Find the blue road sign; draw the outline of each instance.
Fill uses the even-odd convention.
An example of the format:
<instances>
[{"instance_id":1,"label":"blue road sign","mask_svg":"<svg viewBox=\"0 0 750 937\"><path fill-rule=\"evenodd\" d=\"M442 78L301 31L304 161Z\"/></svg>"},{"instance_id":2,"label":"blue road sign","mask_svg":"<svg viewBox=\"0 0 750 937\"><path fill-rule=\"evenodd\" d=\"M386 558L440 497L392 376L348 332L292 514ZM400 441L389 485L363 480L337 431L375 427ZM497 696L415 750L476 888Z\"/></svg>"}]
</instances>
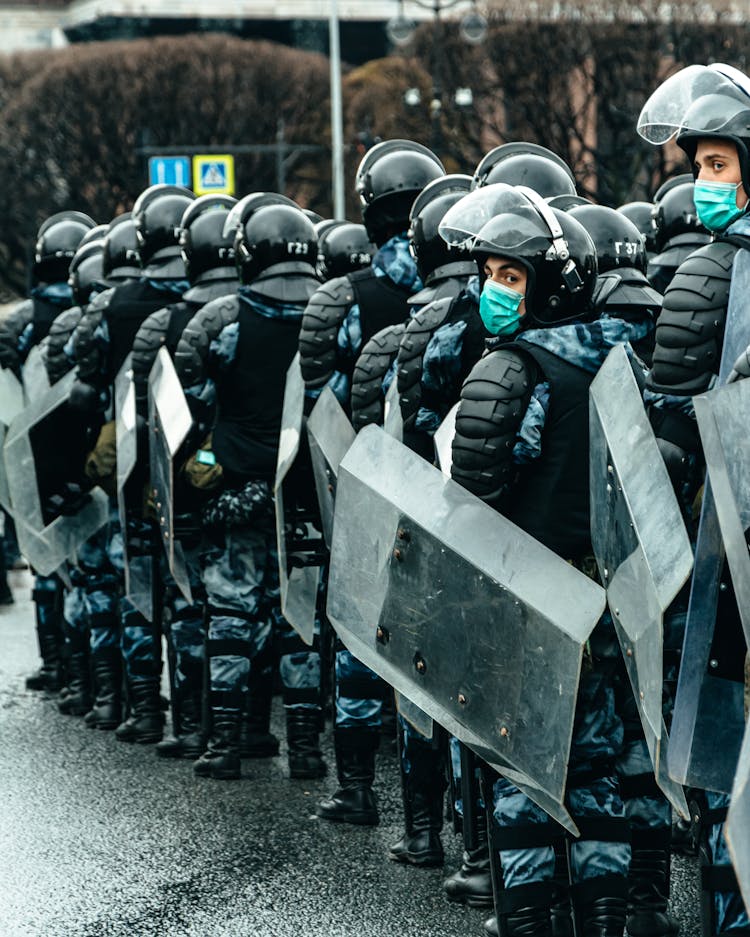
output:
<instances>
[{"instance_id":1,"label":"blue road sign","mask_svg":"<svg viewBox=\"0 0 750 937\"><path fill-rule=\"evenodd\" d=\"M191 159L187 156L154 156L149 159L149 185L163 183L191 187Z\"/></svg>"}]
</instances>

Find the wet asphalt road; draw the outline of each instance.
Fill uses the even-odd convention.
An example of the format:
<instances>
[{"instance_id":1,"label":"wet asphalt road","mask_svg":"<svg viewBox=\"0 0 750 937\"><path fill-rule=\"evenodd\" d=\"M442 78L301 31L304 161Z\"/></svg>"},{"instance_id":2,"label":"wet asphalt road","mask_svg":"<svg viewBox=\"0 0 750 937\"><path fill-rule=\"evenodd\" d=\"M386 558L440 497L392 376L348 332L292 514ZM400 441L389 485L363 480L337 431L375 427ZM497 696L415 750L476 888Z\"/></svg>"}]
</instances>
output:
<instances>
[{"instance_id":1,"label":"wet asphalt road","mask_svg":"<svg viewBox=\"0 0 750 937\"><path fill-rule=\"evenodd\" d=\"M315 802L334 787L332 778L309 782L289 781L283 744L281 758L243 762L243 779L237 783L195 778L189 763L158 760L152 747L117 743L112 734L86 729L81 719L59 715L54 700L24 690L24 676L38 665L28 573L12 573L17 604L0 610L0 937L303 937L481 937L485 912L451 904L445 899L440 883L460 862L460 840L445 831L446 870L415 870L387 861L387 846L401 834L401 807L395 754L389 745L381 747L376 787L382 822L376 829L333 825L313 818ZM698 936L696 867L678 858L673 875L674 908L686 937ZM284 737L279 698L274 699L274 731ZM325 745L331 767L334 761L328 731Z\"/></svg>"}]
</instances>

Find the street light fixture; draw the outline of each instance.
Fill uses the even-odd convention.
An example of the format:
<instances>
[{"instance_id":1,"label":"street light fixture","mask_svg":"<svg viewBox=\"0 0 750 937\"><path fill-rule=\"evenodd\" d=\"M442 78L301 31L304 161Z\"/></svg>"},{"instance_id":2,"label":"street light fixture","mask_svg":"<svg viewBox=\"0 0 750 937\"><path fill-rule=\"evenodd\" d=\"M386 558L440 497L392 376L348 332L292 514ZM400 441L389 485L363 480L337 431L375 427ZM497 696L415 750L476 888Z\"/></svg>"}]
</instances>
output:
<instances>
[{"instance_id":1,"label":"street light fixture","mask_svg":"<svg viewBox=\"0 0 750 937\"><path fill-rule=\"evenodd\" d=\"M467 0L409 0L422 8L431 9L434 14L434 37L431 59L431 80L432 84L429 105L432 127L432 147L437 153L442 143L441 115L443 96L441 77L442 51L442 30L441 13ZM416 22L404 14L404 0L398 0L399 12L386 23L386 32L391 42L401 47L411 41L416 30ZM477 10L477 0L472 0L472 9L460 20L459 31L462 39L468 43L476 45L483 41L487 32L487 21ZM470 107L473 103L473 95L470 88L458 88L454 94L454 103L460 107ZM421 101L419 89L410 87L404 94L404 103L410 107L417 107Z\"/></svg>"},{"instance_id":2,"label":"street light fixture","mask_svg":"<svg viewBox=\"0 0 750 937\"><path fill-rule=\"evenodd\" d=\"M390 41L397 46L408 44L413 38L417 25L414 19L404 14L404 0L399 0L399 13L386 22L386 33ZM474 0L473 9L462 18L459 24L459 30L463 40L471 44L479 44L485 39L487 31L487 19L479 13ZM408 0L423 8L432 10L436 19L440 19L440 14L465 0Z\"/></svg>"}]
</instances>

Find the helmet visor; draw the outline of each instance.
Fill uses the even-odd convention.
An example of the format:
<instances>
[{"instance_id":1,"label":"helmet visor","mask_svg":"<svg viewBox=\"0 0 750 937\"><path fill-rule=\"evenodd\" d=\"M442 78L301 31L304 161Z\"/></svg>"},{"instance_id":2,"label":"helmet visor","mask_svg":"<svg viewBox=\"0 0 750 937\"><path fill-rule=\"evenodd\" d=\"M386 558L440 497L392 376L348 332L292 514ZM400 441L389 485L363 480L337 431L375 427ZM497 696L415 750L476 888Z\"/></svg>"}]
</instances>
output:
<instances>
[{"instance_id":1,"label":"helmet visor","mask_svg":"<svg viewBox=\"0 0 750 937\"><path fill-rule=\"evenodd\" d=\"M530 230L528 226L535 223L538 233L541 220L535 208L519 190L501 181L483 188L474 190L448 209L438 227L440 235L444 241L452 247L470 248L472 242L489 221L501 215L505 216L509 229L508 239L516 245L528 240L523 232Z\"/></svg>"},{"instance_id":2,"label":"helmet visor","mask_svg":"<svg viewBox=\"0 0 750 937\"><path fill-rule=\"evenodd\" d=\"M750 109L750 80L742 73L728 66L718 63L710 66L696 65L689 66L671 76L656 89L643 106L638 121L637 129L640 136L652 144L663 144L682 130L704 130L708 133L721 133L723 128L731 124L738 111ZM719 95L724 100L720 113L715 113L711 128L696 127L692 128L685 125L686 113L698 99L708 95Z\"/></svg>"}]
</instances>

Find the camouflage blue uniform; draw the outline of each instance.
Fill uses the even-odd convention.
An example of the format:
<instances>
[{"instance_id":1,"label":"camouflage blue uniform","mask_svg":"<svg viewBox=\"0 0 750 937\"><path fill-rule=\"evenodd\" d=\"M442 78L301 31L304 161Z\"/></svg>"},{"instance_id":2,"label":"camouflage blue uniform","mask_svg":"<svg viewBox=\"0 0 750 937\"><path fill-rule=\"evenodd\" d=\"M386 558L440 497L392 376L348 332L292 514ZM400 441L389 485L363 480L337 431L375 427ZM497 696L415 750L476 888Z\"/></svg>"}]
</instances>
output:
<instances>
[{"instance_id":1,"label":"camouflage blue uniform","mask_svg":"<svg viewBox=\"0 0 750 937\"><path fill-rule=\"evenodd\" d=\"M256 486L258 512L249 523L229 527L220 523L208 530L201 559L209 613L210 693L214 712L236 712L242 710L251 670L251 661L268 650L275 626L286 642L291 642L293 649L282 654L286 705L319 706L320 667L318 651L296 643L290 628L281 616L279 604L278 561L270 485L261 479ZM217 375L228 369L235 360L240 324L235 322L224 328L211 343L207 365L209 375ZM241 302L248 302L255 313L270 319L302 319L303 306L263 300L249 288L241 288ZM196 396L205 395L205 383L187 389L186 393Z\"/></svg>"},{"instance_id":2,"label":"camouflage blue uniform","mask_svg":"<svg viewBox=\"0 0 750 937\"><path fill-rule=\"evenodd\" d=\"M335 666L336 692L336 727L340 729L366 728L373 729L381 727L383 701L386 690L382 680L348 651L341 643L337 642ZM373 257L371 268L376 276L387 277L395 284L405 287L414 293L423 287L410 252L406 235L400 233L384 243ZM359 304L352 303L339 329L337 339L338 354L341 359L354 363L362 349L362 335ZM348 375L337 370L328 383L343 406L348 409L351 386Z\"/></svg>"},{"instance_id":3,"label":"camouflage blue uniform","mask_svg":"<svg viewBox=\"0 0 750 937\"><path fill-rule=\"evenodd\" d=\"M581 821L582 836L570 845L570 872L573 883L591 883L595 878L607 882L612 876L625 882L631 857L623 804L614 761L621 755L624 736L623 724L615 705L615 673L621 655L609 613L605 613L592 634L580 681L569 763L566 804L575 821ZM506 779L500 777L493 786L493 818L501 830L548 828L550 845L499 849L505 889L553 880L555 869L554 841L560 830L549 815ZM595 375L613 345L638 339L653 326L649 323L631 323L604 316L595 322L522 332L524 342L534 344ZM514 461L520 466L543 455L543 433L551 389L545 380L534 387L530 403L519 429L513 453ZM598 826L603 837L595 839Z\"/></svg>"}]
</instances>

